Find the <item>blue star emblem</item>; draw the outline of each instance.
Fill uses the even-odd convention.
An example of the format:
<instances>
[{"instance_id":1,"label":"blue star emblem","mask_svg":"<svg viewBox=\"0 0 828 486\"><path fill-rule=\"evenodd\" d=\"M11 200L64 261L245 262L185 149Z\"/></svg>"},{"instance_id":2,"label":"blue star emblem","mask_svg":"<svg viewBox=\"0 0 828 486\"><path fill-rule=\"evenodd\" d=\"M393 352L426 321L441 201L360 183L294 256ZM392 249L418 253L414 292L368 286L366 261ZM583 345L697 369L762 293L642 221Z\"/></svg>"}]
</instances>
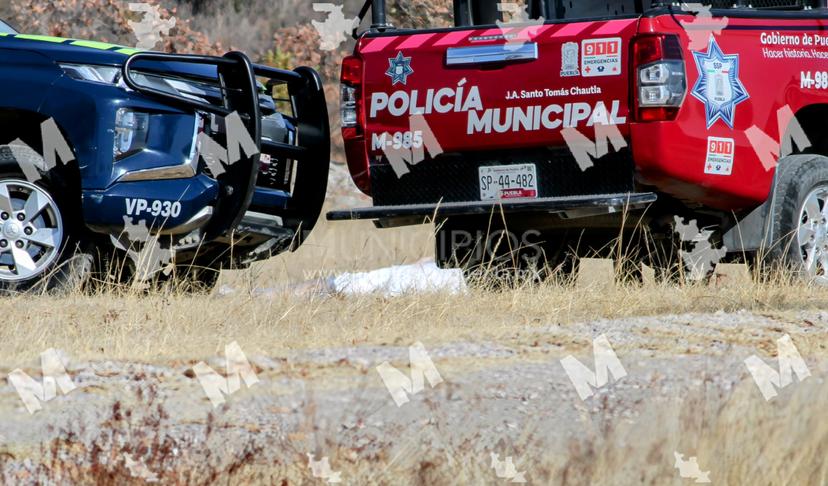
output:
<instances>
[{"instance_id":1,"label":"blue star emblem","mask_svg":"<svg viewBox=\"0 0 828 486\"><path fill-rule=\"evenodd\" d=\"M395 58L389 58L389 68L385 74L392 78L392 86L398 83L407 84L407 77L415 71L411 67L411 57L404 57L402 52L398 52Z\"/></svg>"},{"instance_id":2,"label":"blue star emblem","mask_svg":"<svg viewBox=\"0 0 828 486\"><path fill-rule=\"evenodd\" d=\"M692 53L699 73L699 77L690 93L705 104L706 117L708 130L719 118L731 128L734 128L734 118L736 105L748 99L749 96L739 77L739 54L725 55L716 42L715 38L711 36L709 42L707 53L696 52Z\"/></svg>"}]
</instances>

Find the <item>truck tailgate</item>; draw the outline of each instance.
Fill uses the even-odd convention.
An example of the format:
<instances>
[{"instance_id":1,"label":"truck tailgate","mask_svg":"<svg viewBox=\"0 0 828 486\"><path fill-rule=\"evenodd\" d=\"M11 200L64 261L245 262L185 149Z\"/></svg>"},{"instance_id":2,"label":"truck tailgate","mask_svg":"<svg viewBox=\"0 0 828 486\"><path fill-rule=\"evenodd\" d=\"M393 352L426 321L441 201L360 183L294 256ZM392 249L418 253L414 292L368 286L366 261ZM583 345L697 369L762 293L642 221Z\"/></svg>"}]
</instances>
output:
<instances>
[{"instance_id":1,"label":"truck tailgate","mask_svg":"<svg viewBox=\"0 0 828 486\"><path fill-rule=\"evenodd\" d=\"M617 125L624 136L629 132L625 126L629 110L629 45L637 29L636 17L610 20L544 24L532 26L450 29L406 34L401 32L364 36L356 51L363 61L363 99L365 136L370 154L377 156L390 146L411 138L408 132L421 131L428 140L430 130L444 153L566 145L561 132L569 127L592 139L594 124Z\"/></svg>"}]
</instances>

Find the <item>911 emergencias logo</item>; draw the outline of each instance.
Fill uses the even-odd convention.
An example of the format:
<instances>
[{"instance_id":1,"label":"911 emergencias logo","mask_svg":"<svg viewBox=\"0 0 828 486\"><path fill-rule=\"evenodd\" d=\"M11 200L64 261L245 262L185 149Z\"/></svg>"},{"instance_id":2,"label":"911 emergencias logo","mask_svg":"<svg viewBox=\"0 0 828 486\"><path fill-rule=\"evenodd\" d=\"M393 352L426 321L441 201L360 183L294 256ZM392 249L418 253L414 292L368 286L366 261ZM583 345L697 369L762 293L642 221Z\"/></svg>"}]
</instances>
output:
<instances>
[{"instance_id":1,"label":"911 emergencias logo","mask_svg":"<svg viewBox=\"0 0 828 486\"><path fill-rule=\"evenodd\" d=\"M582 40L581 71L583 77L613 76L621 74L622 56L621 51L622 39L616 38Z\"/></svg>"},{"instance_id":2,"label":"911 emergencias logo","mask_svg":"<svg viewBox=\"0 0 828 486\"><path fill-rule=\"evenodd\" d=\"M735 150L735 141L731 138L708 137L707 148L707 153L704 172L707 174L722 175L730 175L732 172Z\"/></svg>"}]
</instances>

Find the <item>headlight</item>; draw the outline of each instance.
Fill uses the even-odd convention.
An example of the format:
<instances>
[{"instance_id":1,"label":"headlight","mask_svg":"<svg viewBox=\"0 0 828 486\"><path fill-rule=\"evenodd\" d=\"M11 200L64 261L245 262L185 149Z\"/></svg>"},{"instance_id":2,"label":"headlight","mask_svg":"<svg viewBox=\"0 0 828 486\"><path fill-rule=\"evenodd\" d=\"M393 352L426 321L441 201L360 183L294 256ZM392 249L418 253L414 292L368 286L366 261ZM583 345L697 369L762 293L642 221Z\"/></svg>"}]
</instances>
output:
<instances>
[{"instance_id":1,"label":"headlight","mask_svg":"<svg viewBox=\"0 0 828 486\"><path fill-rule=\"evenodd\" d=\"M107 84L119 85L123 85L121 78L121 67L80 64L61 64L60 66L69 77L76 80L88 81Z\"/></svg>"},{"instance_id":2,"label":"headlight","mask_svg":"<svg viewBox=\"0 0 828 486\"><path fill-rule=\"evenodd\" d=\"M207 92L196 85L196 84L184 81L172 79L166 79L165 82L169 84L179 95L205 103L209 102L206 100Z\"/></svg>"},{"instance_id":3,"label":"headlight","mask_svg":"<svg viewBox=\"0 0 828 486\"><path fill-rule=\"evenodd\" d=\"M174 95L181 96L205 103L209 102L205 99L207 92L192 82L185 81L180 79L174 79L152 74L138 73L133 73L132 77L138 86L143 86Z\"/></svg>"},{"instance_id":4,"label":"headlight","mask_svg":"<svg viewBox=\"0 0 828 486\"><path fill-rule=\"evenodd\" d=\"M125 108L121 108L116 111L115 126L115 134L113 152L114 159L118 160L122 158L146 147L148 131L149 114L138 112Z\"/></svg>"},{"instance_id":5,"label":"headlight","mask_svg":"<svg viewBox=\"0 0 828 486\"><path fill-rule=\"evenodd\" d=\"M140 85L145 86L174 95L183 96L200 102L209 103L205 99L209 94L195 83L178 79L174 79L152 74L140 73L133 73L133 79ZM122 67L82 64L59 64L65 73L72 79L114 85L128 89L122 78Z\"/></svg>"}]
</instances>

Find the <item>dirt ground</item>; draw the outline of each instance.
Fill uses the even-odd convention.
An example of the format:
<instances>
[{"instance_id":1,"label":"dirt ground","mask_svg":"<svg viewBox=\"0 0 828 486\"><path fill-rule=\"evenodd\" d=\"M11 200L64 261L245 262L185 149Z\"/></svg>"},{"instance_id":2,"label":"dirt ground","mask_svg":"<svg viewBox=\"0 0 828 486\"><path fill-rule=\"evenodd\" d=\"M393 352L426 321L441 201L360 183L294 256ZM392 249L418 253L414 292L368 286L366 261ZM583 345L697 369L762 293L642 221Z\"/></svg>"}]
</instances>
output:
<instances>
[{"instance_id":1,"label":"dirt ground","mask_svg":"<svg viewBox=\"0 0 828 486\"><path fill-rule=\"evenodd\" d=\"M0 472L3 484L394 484L500 484L524 481L533 484L690 484L708 477L713 484L828 484L828 425L824 419L828 393L828 294L824 289L791 282L741 282L737 284L577 285L547 284L494 291L477 288L458 293L436 292L389 297L380 295L347 296L297 290L295 284L336 274L418 261L432 252L430 227L377 231L368 224L322 224L303 248L250 269L222 275L222 290L210 295L118 293L5 297L0 335L0 372L5 377L18 368L41 383L40 353L56 348L76 389L41 403L42 409L30 414L9 380L0 381ZM258 382L241 385L215 407L194 371L201 360L225 376L225 346L235 341L251 364ZM777 341L787 335L809 369L809 377L796 376L767 401L744 362L754 355L777 371ZM624 376L611 376L583 400L560 360L572 356L594 371L593 340L604 335L624 370ZM387 363L409 378L409 347L420 342L440 376L398 406L378 370Z\"/></svg>"},{"instance_id":2,"label":"dirt ground","mask_svg":"<svg viewBox=\"0 0 828 486\"><path fill-rule=\"evenodd\" d=\"M493 484L510 482L492 467L492 453L501 461L511 456L517 471L533 484L687 484L675 467L675 453L695 458L714 484L826 484L828 431L825 421L828 314L820 311L764 313L742 311L595 320L576 324L548 323L498 338L428 340L423 342L443 381L410 396L410 402L397 406L375 368L386 360L406 372L409 351L400 345L335 346L262 353L268 342L242 345L260 381L227 397L224 403L214 408L192 372L193 363L174 359L138 360L70 360L66 369L78 388L43 404L43 409L29 415L11 385L0 386L0 414L7 419L0 426L0 467L6 484L215 484L313 484L326 481L314 475L307 454L320 461L325 456L345 484ZM775 339L788 333L807 364L811 376L780 389L778 396L766 402L742 361L754 353L774 367ZM591 336L606 335L627 374L597 390L582 401L559 360L570 353L591 368ZM216 369L223 370L222 358L206 359ZM36 360L28 360L27 372L36 376Z\"/></svg>"}]
</instances>

